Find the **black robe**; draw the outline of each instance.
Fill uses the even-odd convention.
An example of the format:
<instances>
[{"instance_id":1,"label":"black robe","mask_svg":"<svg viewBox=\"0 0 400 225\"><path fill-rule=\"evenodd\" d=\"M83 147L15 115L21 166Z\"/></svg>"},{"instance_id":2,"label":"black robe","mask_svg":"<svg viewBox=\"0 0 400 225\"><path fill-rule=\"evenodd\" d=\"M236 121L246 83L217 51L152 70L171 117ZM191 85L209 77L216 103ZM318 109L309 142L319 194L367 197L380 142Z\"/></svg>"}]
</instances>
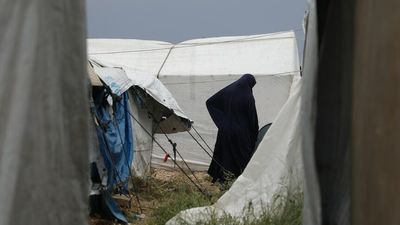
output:
<instances>
[{"instance_id":1,"label":"black robe","mask_svg":"<svg viewBox=\"0 0 400 225\"><path fill-rule=\"evenodd\" d=\"M207 108L211 117L218 128L217 140L215 146L213 158L209 168L208 173L213 177L213 181L219 180L224 181L225 179L226 170L230 172L236 177L240 175L246 167L254 152L258 131L258 121L254 97L252 91L252 89L256 83L255 77L249 74L245 74L238 80L224 88L215 94L206 101Z\"/></svg>"}]
</instances>

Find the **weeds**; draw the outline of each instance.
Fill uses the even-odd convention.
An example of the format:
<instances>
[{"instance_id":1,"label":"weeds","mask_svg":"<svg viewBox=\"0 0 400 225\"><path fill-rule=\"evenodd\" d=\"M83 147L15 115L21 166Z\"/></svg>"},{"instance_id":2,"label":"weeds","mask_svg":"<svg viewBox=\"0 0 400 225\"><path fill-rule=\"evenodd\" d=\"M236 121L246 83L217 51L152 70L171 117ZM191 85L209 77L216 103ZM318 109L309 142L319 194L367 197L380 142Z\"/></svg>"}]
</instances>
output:
<instances>
[{"instance_id":1,"label":"weeds","mask_svg":"<svg viewBox=\"0 0 400 225\"><path fill-rule=\"evenodd\" d=\"M198 225L301 225L302 217L303 199L303 195L300 191L288 197L288 195L280 196L275 200L273 204L267 207L262 207L261 213L256 213L252 205L250 204L243 210L243 214L240 218L236 217L226 214L219 216L214 212L201 216L202 220L197 221L195 224ZM185 222L183 219L179 218L177 220L177 224L182 225L189 225L190 223Z\"/></svg>"},{"instance_id":2,"label":"weeds","mask_svg":"<svg viewBox=\"0 0 400 225\"><path fill-rule=\"evenodd\" d=\"M213 204L220 196L220 194L215 192L211 192L211 199L205 196L191 185L183 181L173 181L169 184L164 186L170 186L171 188L166 192L164 191L161 195L161 204L155 209L152 211L151 218L147 224L154 225L163 225L170 219L183 210L195 207L198 207Z\"/></svg>"},{"instance_id":3,"label":"weeds","mask_svg":"<svg viewBox=\"0 0 400 225\"><path fill-rule=\"evenodd\" d=\"M133 222L133 224L163 225L169 220L183 210L191 208L211 205L215 203L225 191L229 189L234 180L229 178L225 184L212 185L206 178L201 179L203 184L211 194L211 198L206 197L201 193L184 177L177 174L172 177L165 180L160 180L155 178L151 178L146 181L137 181L136 183L140 186L139 191L141 199L146 203L144 207L149 209L146 220ZM289 189L284 188L281 195L276 195L272 204L257 209L250 203L248 204L240 218L233 217L228 214L218 215L214 211L201 216L202 220L197 221L195 225L300 225L302 217L303 195L300 191L295 191L289 196ZM188 225L183 219L177 218L177 225Z\"/></svg>"}]
</instances>

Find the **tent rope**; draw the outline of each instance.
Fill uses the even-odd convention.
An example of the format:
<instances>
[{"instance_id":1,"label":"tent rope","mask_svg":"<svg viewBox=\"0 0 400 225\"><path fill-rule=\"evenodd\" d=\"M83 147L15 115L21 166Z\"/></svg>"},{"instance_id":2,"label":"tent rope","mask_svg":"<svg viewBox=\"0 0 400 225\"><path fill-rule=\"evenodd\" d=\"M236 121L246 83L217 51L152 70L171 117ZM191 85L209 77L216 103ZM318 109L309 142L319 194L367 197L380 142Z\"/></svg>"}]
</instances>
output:
<instances>
[{"instance_id":1,"label":"tent rope","mask_svg":"<svg viewBox=\"0 0 400 225\"><path fill-rule=\"evenodd\" d=\"M111 163L113 168L114 176L116 175L116 178L118 178L121 185L122 182L123 184L122 179L116 168L115 163L112 157L110 147L109 149L109 144L106 138L104 133L105 132L102 132L102 136L105 141L106 149L109 156L111 160ZM94 103L91 103L91 113L94 117L97 122L98 125L103 131L105 131L106 127L107 126L103 124L99 118L97 114L97 112L95 108Z\"/></svg>"},{"instance_id":2,"label":"tent rope","mask_svg":"<svg viewBox=\"0 0 400 225\"><path fill-rule=\"evenodd\" d=\"M127 158L127 153L125 148L125 144L123 140L122 141L122 136L119 128L117 124L115 113L115 111L113 111L114 119L114 123L116 127L118 132L118 136L120 137L120 140L122 144L123 150L125 157L124 157L126 162L125 163L127 164L129 172L129 176L131 180L132 185L134 194L141 214L143 214L143 208L142 210L140 199L138 195L138 191L135 185L133 177L132 170Z\"/></svg>"},{"instance_id":3,"label":"tent rope","mask_svg":"<svg viewBox=\"0 0 400 225\"><path fill-rule=\"evenodd\" d=\"M176 151L177 155L178 154L182 161L189 170L193 176L196 180L197 182L201 183L197 177L194 173L190 168L186 161L182 156L178 150L177 151L176 145L177 144L173 142L169 137L164 131L159 124L159 123L160 122L156 123L158 127L167 139L170 142L173 146L175 150L174 155ZM176 155L174 160L176 161ZM174 143L175 144L174 146L172 143Z\"/></svg>"},{"instance_id":4,"label":"tent rope","mask_svg":"<svg viewBox=\"0 0 400 225\"><path fill-rule=\"evenodd\" d=\"M122 180L122 178L117 169L116 166L115 162L112 156L108 141L107 140L105 136L104 132L102 132L103 139L105 140L106 149L110 159L113 171L114 176L119 179L119 184L117 184L119 190L121 188L120 185L124 183ZM102 130L105 130L105 127L100 123L99 123ZM99 121L97 117L95 118ZM128 192L129 194L129 189ZM121 191L120 193L122 193ZM128 195L127 197L129 197Z\"/></svg>"},{"instance_id":5,"label":"tent rope","mask_svg":"<svg viewBox=\"0 0 400 225\"><path fill-rule=\"evenodd\" d=\"M142 101L148 111L148 114L153 120L161 131L165 136L173 148L174 160L172 160L176 162L176 155L177 153L180 157L182 161L188 169L199 184L201 184L201 183L195 175L183 157L177 149L177 144L171 140L168 136L164 131L160 125L160 122L162 121L156 121L156 120L153 115L149 110L149 108L146 103L142 98ZM138 90L134 89L135 92L138 97L141 98L141 95L136 91ZM167 155L169 154L167 153L166 153Z\"/></svg>"},{"instance_id":6,"label":"tent rope","mask_svg":"<svg viewBox=\"0 0 400 225\"><path fill-rule=\"evenodd\" d=\"M182 161L188 169L199 184L201 183L196 176L189 166L186 161L177 149L177 146L175 142L173 142L162 128L160 125L160 123L162 120L161 121L157 121L153 115L149 110L149 108L146 103L142 98L142 101L148 111L148 115L153 119L153 122L155 122L157 126L165 136L170 144L171 144L173 148L174 160L175 162L176 160L176 154L178 154ZM141 98L141 96L137 91L135 88L134 90L138 97ZM169 154L167 153L166 153L167 155Z\"/></svg>"},{"instance_id":7,"label":"tent rope","mask_svg":"<svg viewBox=\"0 0 400 225\"><path fill-rule=\"evenodd\" d=\"M148 111L148 114L153 120L154 121L165 136L170 144L171 144L173 148L174 158L176 162L176 154L177 152L179 156L186 166L196 179L198 181L197 177L196 177L191 169L179 152L177 151L176 147L176 143L171 140L163 130L159 124L161 122L156 121L153 116L151 112ZM228 173L232 173L226 169L207 151L200 143L190 132L188 129L187 131L195 142L201 147L212 160L213 161L223 170ZM194 129L197 134L210 150L212 154L213 152L210 147L193 125L192 126L193 130ZM140 98L140 92L139 94L135 88L134 90L136 95ZM149 108L146 103L142 100L147 110L149 109Z\"/></svg>"},{"instance_id":8,"label":"tent rope","mask_svg":"<svg viewBox=\"0 0 400 225\"><path fill-rule=\"evenodd\" d=\"M203 195L209 198L212 196L204 189L203 191L203 186L202 188L201 184L197 184L184 170L174 159L171 159L173 162L180 170L191 182ZM145 132L145 133L149 135L152 139L160 148L165 154L169 154L168 153L164 148L154 137L140 122L138 119L129 112L128 112L130 115L139 125Z\"/></svg>"},{"instance_id":9,"label":"tent rope","mask_svg":"<svg viewBox=\"0 0 400 225\"><path fill-rule=\"evenodd\" d=\"M203 140L203 138L194 126L192 124L192 127L193 129L200 138L208 148L212 154L213 153L214 153L210 146L208 144L205 140L204 138Z\"/></svg>"},{"instance_id":10,"label":"tent rope","mask_svg":"<svg viewBox=\"0 0 400 225\"><path fill-rule=\"evenodd\" d=\"M211 155L201 144L188 130L187 133L189 133L189 134L197 143L204 151L212 160L213 161L222 169L226 172L231 173L231 172L226 169Z\"/></svg>"},{"instance_id":11,"label":"tent rope","mask_svg":"<svg viewBox=\"0 0 400 225\"><path fill-rule=\"evenodd\" d=\"M113 108L114 124L117 129L123 149L124 157L126 162L124 162L128 165L129 175L129 176L131 180L134 192L135 197L141 214L143 213L143 209L142 209L139 197L134 185L133 176L131 172L131 168L127 160L127 154L126 152L124 143L118 126L116 122L115 110ZM120 175L115 165L114 159L112 157L111 152L108 141L106 138L104 133L102 133L103 138L105 141L107 151L111 160L112 165L113 169L120 181L120 183L123 183ZM94 108L93 108L91 111L93 116L94 116L101 128L101 129L105 131L106 127L102 122L101 124L96 111ZM106 90L109 94L112 93L110 88L104 82L103 84ZM128 197L131 203L132 198L128 187ZM95 107L94 105L91 107ZM114 97L113 95L110 96Z\"/></svg>"}]
</instances>

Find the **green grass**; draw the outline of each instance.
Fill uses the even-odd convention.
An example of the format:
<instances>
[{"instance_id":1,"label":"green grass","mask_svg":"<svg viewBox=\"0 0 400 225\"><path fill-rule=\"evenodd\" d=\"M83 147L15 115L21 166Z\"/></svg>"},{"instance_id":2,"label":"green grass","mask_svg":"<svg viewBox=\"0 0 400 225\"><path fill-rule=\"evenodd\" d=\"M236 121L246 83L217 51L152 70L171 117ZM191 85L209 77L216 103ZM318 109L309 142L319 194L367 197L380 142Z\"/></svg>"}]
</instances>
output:
<instances>
[{"instance_id":1,"label":"green grass","mask_svg":"<svg viewBox=\"0 0 400 225\"><path fill-rule=\"evenodd\" d=\"M298 191L291 195L285 194L276 196L272 204L263 208L261 213L256 214L250 204L244 209L242 219L236 218L226 214L219 217L214 213L210 213L205 216L203 215L204 220L199 221L195 224L202 225L272 225L301 225L303 202L303 194ZM203 195L190 184L184 182L174 181L164 185L164 188L167 187L167 191L157 195L162 198L160 205L151 213L151 218L147 223L151 225L163 225L170 219L179 213L180 211L191 208L211 205L216 202L223 192L211 193L211 198L208 198ZM186 225L185 221L178 218L178 224ZM224 185L221 187L227 190L229 185L234 182L230 182L230 184Z\"/></svg>"},{"instance_id":2,"label":"green grass","mask_svg":"<svg viewBox=\"0 0 400 225\"><path fill-rule=\"evenodd\" d=\"M242 219L235 218L227 214L219 217L215 213L211 213L205 216L203 220L197 221L196 225L301 225L302 219L303 197L302 193L299 192L289 197L285 196L279 197L272 206L267 207L263 207L261 214L255 214L253 209L250 204L243 212ZM183 225L189 224L178 218L178 224Z\"/></svg>"},{"instance_id":3,"label":"green grass","mask_svg":"<svg viewBox=\"0 0 400 225\"><path fill-rule=\"evenodd\" d=\"M139 194L142 201L142 206L145 208L146 220L131 220L134 225L142 225L146 224L153 225L163 225L173 217L183 210L191 208L213 205L230 187L234 181L233 179L217 186L211 184L207 178L203 178L203 186L207 188L211 198L205 196L197 189L184 177L179 173L169 178L161 180L155 178L151 178L145 181L138 180L134 182L140 187ZM302 220L303 194L299 191L292 192L293 194L289 195L289 191L284 188L281 195L276 195L272 204L264 207L257 214L250 203L243 211L241 218L235 218L227 214L218 217L214 211L200 216L203 220L197 222L198 225L276 225L300 225ZM177 225L188 225L182 219L178 218Z\"/></svg>"},{"instance_id":4,"label":"green grass","mask_svg":"<svg viewBox=\"0 0 400 225\"><path fill-rule=\"evenodd\" d=\"M149 220L148 224L153 225L163 225L170 219L183 210L191 208L196 207L204 206L213 204L221 195L216 193L211 193L211 198L207 197L187 183L177 183L175 184L171 184L175 187L170 189L170 191L163 194L161 204L152 212L150 222Z\"/></svg>"}]
</instances>

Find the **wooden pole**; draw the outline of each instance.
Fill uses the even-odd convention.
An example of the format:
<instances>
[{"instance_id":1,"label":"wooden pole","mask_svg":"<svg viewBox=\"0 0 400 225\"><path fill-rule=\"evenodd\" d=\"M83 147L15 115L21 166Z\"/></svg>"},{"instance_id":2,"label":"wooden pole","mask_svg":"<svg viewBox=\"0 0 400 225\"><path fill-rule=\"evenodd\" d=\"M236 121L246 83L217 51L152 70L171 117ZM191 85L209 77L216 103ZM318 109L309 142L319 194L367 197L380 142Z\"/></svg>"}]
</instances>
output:
<instances>
[{"instance_id":1,"label":"wooden pole","mask_svg":"<svg viewBox=\"0 0 400 225\"><path fill-rule=\"evenodd\" d=\"M358 0L355 8L354 59L352 127L353 144L352 148L353 168L352 191L353 225L375 225L379 224L392 225L400 224L400 94L400 0Z\"/></svg>"}]
</instances>

